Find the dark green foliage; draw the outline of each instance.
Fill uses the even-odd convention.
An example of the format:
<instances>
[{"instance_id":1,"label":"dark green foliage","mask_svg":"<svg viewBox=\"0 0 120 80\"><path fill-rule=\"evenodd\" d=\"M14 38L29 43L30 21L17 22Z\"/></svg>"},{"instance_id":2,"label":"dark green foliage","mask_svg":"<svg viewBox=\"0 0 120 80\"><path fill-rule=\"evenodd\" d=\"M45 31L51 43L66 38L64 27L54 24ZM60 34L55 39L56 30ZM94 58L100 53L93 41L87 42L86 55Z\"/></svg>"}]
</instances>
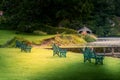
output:
<instances>
[{"instance_id":1,"label":"dark green foliage","mask_svg":"<svg viewBox=\"0 0 120 80\"><path fill-rule=\"evenodd\" d=\"M59 28L50 26L48 25L41 24L35 23L36 24L31 24L31 28L34 30L40 30L49 34L63 33L64 32L69 34L71 33L75 34L73 33L78 33L76 31L71 29L60 27Z\"/></svg>"},{"instance_id":2,"label":"dark green foliage","mask_svg":"<svg viewBox=\"0 0 120 80\"><path fill-rule=\"evenodd\" d=\"M81 34L80 36L87 42L91 42L96 41L96 37L93 35L88 34L84 35Z\"/></svg>"},{"instance_id":3,"label":"dark green foliage","mask_svg":"<svg viewBox=\"0 0 120 80\"><path fill-rule=\"evenodd\" d=\"M34 25L36 23L42 26L46 25L56 27L58 27L53 30L57 30L59 26L60 27L64 27L71 28L76 30L80 28L84 25L88 25L92 30L93 32L99 36L109 36L113 35L110 30L119 30L117 29L119 25L117 25L113 28L109 26L111 26L110 20L115 21L112 19L116 16L120 16L120 10L119 5L120 1L118 0L64 0L31 0L33 1L27 0L1 0L0 3L0 11L1 9L4 13L4 15L3 15L5 20L0 19L0 29L1 27L3 28L14 29L14 30L16 29L23 32L27 32L30 33L40 28L40 30L43 30L43 32L52 33L54 32L51 30L44 29L39 27L35 27L35 29L31 26ZM96 29L99 29L99 31L96 31ZM60 29L63 30L65 29ZM116 31L118 32L120 31ZM61 34L61 31L60 32Z\"/></svg>"},{"instance_id":4,"label":"dark green foliage","mask_svg":"<svg viewBox=\"0 0 120 80\"><path fill-rule=\"evenodd\" d=\"M43 34L56 34L56 33L63 33L64 32L64 33L72 34L72 33L74 34L78 32L72 29L69 29L69 28L59 27L59 28L58 27L52 27L53 26L45 25L45 24L40 24L40 23L26 23L26 22L21 22L17 27L16 29L17 30L17 32L27 32L27 33L33 33L33 34L37 34L38 33L39 34L39 32L41 33L42 32ZM37 33L36 32L37 31ZM42 31L40 32L40 31ZM38 32L39 31L39 32ZM43 32L44 32L44 33Z\"/></svg>"},{"instance_id":5,"label":"dark green foliage","mask_svg":"<svg viewBox=\"0 0 120 80\"><path fill-rule=\"evenodd\" d=\"M30 24L25 22L21 22L17 27L17 31L25 32L30 33L34 32L33 31L33 29Z\"/></svg>"}]
</instances>

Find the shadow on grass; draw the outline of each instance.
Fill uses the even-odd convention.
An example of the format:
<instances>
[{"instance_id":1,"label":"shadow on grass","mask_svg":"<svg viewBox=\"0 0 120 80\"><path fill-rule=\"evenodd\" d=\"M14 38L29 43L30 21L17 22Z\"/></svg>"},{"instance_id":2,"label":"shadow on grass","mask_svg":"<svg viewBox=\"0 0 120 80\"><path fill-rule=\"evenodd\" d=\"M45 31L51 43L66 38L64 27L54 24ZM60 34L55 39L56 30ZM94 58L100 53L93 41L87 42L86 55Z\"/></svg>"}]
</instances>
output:
<instances>
[{"instance_id":1,"label":"shadow on grass","mask_svg":"<svg viewBox=\"0 0 120 80\"><path fill-rule=\"evenodd\" d=\"M106 66L107 65L94 65L94 63L90 63L76 62L77 63L69 64L65 67L62 67L58 69L55 69L52 71L41 75L41 72L39 72L33 75L36 75L34 76L29 77L29 80L120 80L119 75L120 77L120 74L114 73L113 73L109 71L108 70Z\"/></svg>"}]
</instances>

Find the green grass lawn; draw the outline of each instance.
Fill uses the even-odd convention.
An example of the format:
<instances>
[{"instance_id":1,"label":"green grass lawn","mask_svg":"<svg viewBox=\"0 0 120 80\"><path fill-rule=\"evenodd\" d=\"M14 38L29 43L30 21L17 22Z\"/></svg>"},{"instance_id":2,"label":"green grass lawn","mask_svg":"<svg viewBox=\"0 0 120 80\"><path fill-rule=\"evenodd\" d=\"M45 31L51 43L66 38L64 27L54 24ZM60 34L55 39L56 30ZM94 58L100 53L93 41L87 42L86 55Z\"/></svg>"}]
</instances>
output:
<instances>
[{"instance_id":1,"label":"green grass lawn","mask_svg":"<svg viewBox=\"0 0 120 80\"><path fill-rule=\"evenodd\" d=\"M120 72L120 59L117 58L105 57L104 61L104 65L95 65L93 59L92 63L83 63L83 55L78 53L68 52L67 54L67 58L60 58L57 56L52 56L52 50L43 49L39 48L33 48L31 53L28 53L20 52L20 49L14 48L0 48L0 80L119 80ZM6 41L11 39L16 36L22 37L31 41L41 40L55 36L53 35L39 36L35 35L15 34L15 31L0 30L0 44L2 44L6 43Z\"/></svg>"},{"instance_id":2,"label":"green grass lawn","mask_svg":"<svg viewBox=\"0 0 120 80\"><path fill-rule=\"evenodd\" d=\"M4 45L7 41L9 41L15 37L22 38L20 39L26 40L33 43L34 44L40 45L42 42L43 41L46 39L49 39L56 36L57 35L37 35L25 33L24 34L20 33L22 34L15 34L15 31L7 30L0 30L0 37L1 35L0 40L0 45ZM87 42L86 41L79 37L74 34L65 34L65 37L63 38L58 37L57 39L53 40L53 42L61 44L63 45L70 44L70 40L72 44L78 44L83 45ZM49 46L53 43L52 42L48 42L49 44L45 47L51 47Z\"/></svg>"},{"instance_id":3,"label":"green grass lawn","mask_svg":"<svg viewBox=\"0 0 120 80\"><path fill-rule=\"evenodd\" d=\"M0 48L0 80L119 80L120 78L120 59L117 58L105 57L104 61L104 65L95 65L93 59L92 63L83 63L83 58L82 54L69 52L67 53L67 57L65 58L60 58L56 55L57 56L52 56L52 50L48 50L39 48L33 48L31 53L28 53L20 52L20 49L14 48Z\"/></svg>"},{"instance_id":4,"label":"green grass lawn","mask_svg":"<svg viewBox=\"0 0 120 80\"><path fill-rule=\"evenodd\" d=\"M2 45L6 43L6 41L7 41L11 39L16 36L19 37L21 37L28 40L32 42L33 41L37 41L49 38L53 37L55 35L43 35L45 36L36 35L22 34L15 34L15 31L5 30L0 30L0 45Z\"/></svg>"},{"instance_id":5,"label":"green grass lawn","mask_svg":"<svg viewBox=\"0 0 120 80\"><path fill-rule=\"evenodd\" d=\"M8 40L12 39L15 35L15 32L13 31L4 30L0 30L0 44L5 44L7 40Z\"/></svg>"}]
</instances>

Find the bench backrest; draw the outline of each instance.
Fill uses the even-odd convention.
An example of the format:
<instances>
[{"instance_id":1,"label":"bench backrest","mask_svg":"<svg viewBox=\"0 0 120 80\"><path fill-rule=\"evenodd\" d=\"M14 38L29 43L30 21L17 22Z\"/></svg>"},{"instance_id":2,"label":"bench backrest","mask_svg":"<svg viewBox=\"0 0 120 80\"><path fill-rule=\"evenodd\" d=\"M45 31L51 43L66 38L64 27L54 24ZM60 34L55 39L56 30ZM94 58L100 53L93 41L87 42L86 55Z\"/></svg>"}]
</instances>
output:
<instances>
[{"instance_id":1,"label":"bench backrest","mask_svg":"<svg viewBox=\"0 0 120 80\"><path fill-rule=\"evenodd\" d=\"M16 41L16 46L14 47L21 48L22 42L21 42L17 40Z\"/></svg>"},{"instance_id":2,"label":"bench backrest","mask_svg":"<svg viewBox=\"0 0 120 80\"><path fill-rule=\"evenodd\" d=\"M89 58L96 58L96 54L95 51L91 50L91 49L87 47L82 51L84 56L84 57Z\"/></svg>"},{"instance_id":3,"label":"bench backrest","mask_svg":"<svg viewBox=\"0 0 120 80\"><path fill-rule=\"evenodd\" d=\"M53 51L58 52L59 52L59 46L58 46L55 44L52 45Z\"/></svg>"}]
</instances>

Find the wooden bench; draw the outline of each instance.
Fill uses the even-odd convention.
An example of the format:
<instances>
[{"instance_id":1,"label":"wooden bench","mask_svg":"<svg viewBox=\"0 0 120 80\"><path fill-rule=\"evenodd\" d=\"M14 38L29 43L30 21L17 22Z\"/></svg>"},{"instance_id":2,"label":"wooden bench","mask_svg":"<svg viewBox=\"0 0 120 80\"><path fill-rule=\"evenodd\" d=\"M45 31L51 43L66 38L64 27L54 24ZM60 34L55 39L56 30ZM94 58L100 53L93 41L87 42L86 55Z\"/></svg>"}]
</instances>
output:
<instances>
[{"instance_id":1,"label":"wooden bench","mask_svg":"<svg viewBox=\"0 0 120 80\"><path fill-rule=\"evenodd\" d=\"M16 40L16 47L21 49L21 52L24 52L22 51L27 52L31 52L32 46L29 45L23 41L20 41Z\"/></svg>"},{"instance_id":2,"label":"wooden bench","mask_svg":"<svg viewBox=\"0 0 120 80\"><path fill-rule=\"evenodd\" d=\"M65 49L60 48L60 47L55 44L52 45L53 51L53 56L56 55L58 55L60 57L66 57L67 50Z\"/></svg>"},{"instance_id":3,"label":"wooden bench","mask_svg":"<svg viewBox=\"0 0 120 80\"><path fill-rule=\"evenodd\" d=\"M24 52L22 51L27 52L31 52L31 48L33 47L25 43L22 43L21 48L21 52Z\"/></svg>"},{"instance_id":4,"label":"wooden bench","mask_svg":"<svg viewBox=\"0 0 120 80\"><path fill-rule=\"evenodd\" d=\"M21 44L22 44L20 41L16 40L16 44L15 47L17 48L21 48Z\"/></svg>"},{"instance_id":5,"label":"wooden bench","mask_svg":"<svg viewBox=\"0 0 120 80\"><path fill-rule=\"evenodd\" d=\"M104 54L100 54L96 53L92 50L90 48L86 47L84 51L83 49L84 61L84 62L88 61L91 62L91 59L95 59L95 64L103 64L104 56Z\"/></svg>"}]
</instances>

